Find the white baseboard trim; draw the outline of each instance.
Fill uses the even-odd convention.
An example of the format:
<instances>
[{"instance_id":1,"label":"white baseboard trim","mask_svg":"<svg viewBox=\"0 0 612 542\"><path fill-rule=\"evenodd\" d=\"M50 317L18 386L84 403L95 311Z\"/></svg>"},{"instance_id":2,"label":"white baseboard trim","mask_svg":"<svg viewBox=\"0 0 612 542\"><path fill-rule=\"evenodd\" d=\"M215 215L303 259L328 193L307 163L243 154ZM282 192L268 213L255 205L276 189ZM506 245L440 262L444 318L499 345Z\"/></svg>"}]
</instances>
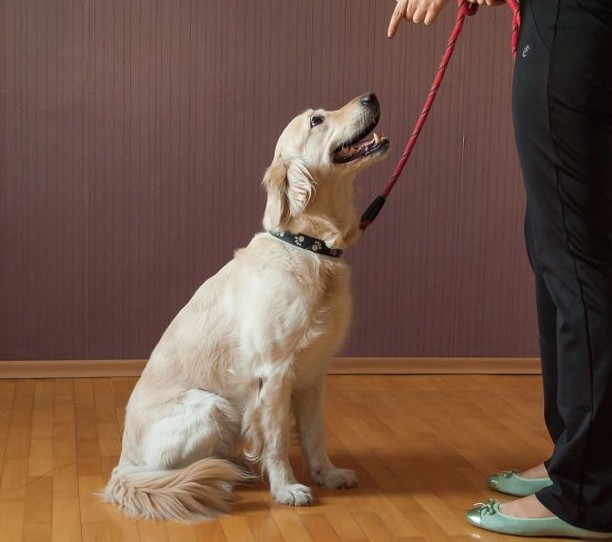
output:
<instances>
[{"instance_id":1,"label":"white baseboard trim","mask_svg":"<svg viewBox=\"0 0 612 542\"><path fill-rule=\"evenodd\" d=\"M538 358L511 358L481 357L477 358L463 357L459 358L441 357L338 357L331 360L327 374L352 374L359 375L390 374L397 375L420 374L540 374L540 364ZM0 361L0 379L45 378L73 378L116 377L139 376L144 368L146 360L123 359L125 360L70 360Z\"/></svg>"}]
</instances>

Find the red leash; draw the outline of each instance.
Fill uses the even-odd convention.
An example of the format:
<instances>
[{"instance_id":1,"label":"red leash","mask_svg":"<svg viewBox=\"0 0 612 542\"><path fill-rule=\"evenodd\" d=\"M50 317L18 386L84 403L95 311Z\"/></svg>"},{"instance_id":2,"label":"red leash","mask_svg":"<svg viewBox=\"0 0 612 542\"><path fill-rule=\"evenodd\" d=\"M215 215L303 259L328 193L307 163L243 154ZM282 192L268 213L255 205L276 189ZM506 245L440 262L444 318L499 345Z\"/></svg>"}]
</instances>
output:
<instances>
[{"instance_id":1,"label":"red leash","mask_svg":"<svg viewBox=\"0 0 612 542\"><path fill-rule=\"evenodd\" d=\"M463 0L458 0L459 6L455 25L448 40L447 46L422 110L411 135L404 149L403 153L392 174L381 194L373 200L361 217L360 227L363 231L375 220L400 176L421 132L426 119L429 113L445 74L446 69L453 54L455 46L461 32L465 18L473 15L477 12L478 4L473 4ZM506 0L507 5L512 9L512 38L511 42L513 55L516 56L520 26L520 12L518 0Z\"/></svg>"}]
</instances>

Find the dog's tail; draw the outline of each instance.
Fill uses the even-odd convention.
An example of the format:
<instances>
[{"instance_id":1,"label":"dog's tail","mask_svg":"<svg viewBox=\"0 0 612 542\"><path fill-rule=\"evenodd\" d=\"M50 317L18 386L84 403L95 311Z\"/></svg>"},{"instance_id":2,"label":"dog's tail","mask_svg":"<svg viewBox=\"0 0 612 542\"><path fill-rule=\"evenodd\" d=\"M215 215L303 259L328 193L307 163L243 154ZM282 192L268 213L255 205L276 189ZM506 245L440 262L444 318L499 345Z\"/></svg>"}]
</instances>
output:
<instances>
[{"instance_id":1,"label":"dog's tail","mask_svg":"<svg viewBox=\"0 0 612 542\"><path fill-rule=\"evenodd\" d=\"M231 507L234 485L248 481L252 476L229 461L215 458L206 458L195 462L182 469L150 471L144 468L127 465L120 465L116 467L106 487L101 494L103 500L118 505L122 511L133 517L151 519L185 521L196 521L213 518L226 511Z\"/></svg>"}]
</instances>

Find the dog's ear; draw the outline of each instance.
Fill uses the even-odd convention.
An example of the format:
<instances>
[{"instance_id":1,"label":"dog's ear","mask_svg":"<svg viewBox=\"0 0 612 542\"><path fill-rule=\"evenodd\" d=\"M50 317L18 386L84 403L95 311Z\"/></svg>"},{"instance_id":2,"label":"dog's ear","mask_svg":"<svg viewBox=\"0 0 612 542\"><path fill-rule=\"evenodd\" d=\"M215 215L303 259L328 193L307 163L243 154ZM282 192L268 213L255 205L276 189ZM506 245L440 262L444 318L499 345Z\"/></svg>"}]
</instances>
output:
<instances>
[{"instance_id":1,"label":"dog's ear","mask_svg":"<svg viewBox=\"0 0 612 542\"><path fill-rule=\"evenodd\" d=\"M267 200L263 223L264 229L268 231L282 230L286 228L291 217L297 216L303 212L311 198L314 187L313 179L306 168L298 162L291 162L288 167L281 158L276 157L264 174L263 185L267 192Z\"/></svg>"},{"instance_id":2,"label":"dog's ear","mask_svg":"<svg viewBox=\"0 0 612 542\"><path fill-rule=\"evenodd\" d=\"M263 221L264 230L271 231L281 230L285 228L288 222L290 210L287 195L287 189L288 183L286 166L281 158L276 157L266 171L262 183L267 193L267 201Z\"/></svg>"},{"instance_id":3,"label":"dog's ear","mask_svg":"<svg viewBox=\"0 0 612 542\"><path fill-rule=\"evenodd\" d=\"M291 216L295 217L301 214L306 208L314 192L314 181L310 173L306 167L298 161L292 161L289 166L287 172L288 187L287 196Z\"/></svg>"}]
</instances>

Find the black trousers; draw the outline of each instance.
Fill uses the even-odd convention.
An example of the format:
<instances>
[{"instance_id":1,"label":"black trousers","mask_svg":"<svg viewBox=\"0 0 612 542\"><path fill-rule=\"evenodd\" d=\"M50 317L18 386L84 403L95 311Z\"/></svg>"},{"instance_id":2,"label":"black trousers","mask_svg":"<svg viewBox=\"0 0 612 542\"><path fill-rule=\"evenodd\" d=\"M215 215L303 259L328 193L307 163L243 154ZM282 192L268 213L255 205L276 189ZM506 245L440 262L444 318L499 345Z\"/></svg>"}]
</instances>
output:
<instances>
[{"instance_id":1,"label":"black trousers","mask_svg":"<svg viewBox=\"0 0 612 542\"><path fill-rule=\"evenodd\" d=\"M554 485L537 493L537 498L551 511L571 524L593 530L612 532L612 0L524 0L521 7L523 20L513 83L513 110L515 133L527 196L525 230L528 252L535 277L544 390L545 422L555 446L552 455L546 464Z\"/></svg>"}]
</instances>

